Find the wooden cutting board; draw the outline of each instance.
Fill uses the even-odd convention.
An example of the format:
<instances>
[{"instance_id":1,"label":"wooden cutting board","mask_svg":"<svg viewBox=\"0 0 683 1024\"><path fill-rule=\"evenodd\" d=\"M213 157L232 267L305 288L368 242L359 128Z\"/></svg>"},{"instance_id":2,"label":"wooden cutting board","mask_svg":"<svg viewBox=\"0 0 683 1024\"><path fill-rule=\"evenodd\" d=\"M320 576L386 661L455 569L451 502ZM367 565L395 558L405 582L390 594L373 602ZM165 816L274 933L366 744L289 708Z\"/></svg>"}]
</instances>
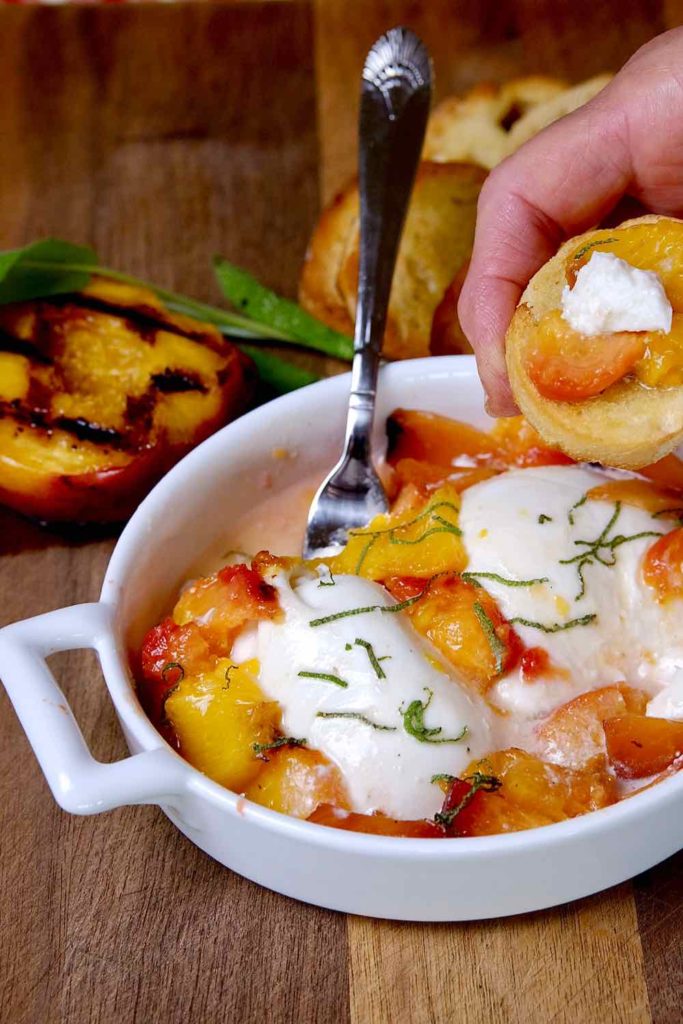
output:
<instances>
[{"instance_id":1,"label":"wooden cutting board","mask_svg":"<svg viewBox=\"0 0 683 1024\"><path fill-rule=\"evenodd\" d=\"M218 250L282 291L293 295L304 248L322 198L329 197L354 166L355 104L362 56L377 34L400 21L418 29L434 54L439 93L532 70L577 79L620 64L640 42L683 19L680 2L565 0L376 0L322 0L317 4L274 2L113 8L0 8L0 247L4 249L50 233L95 245L103 261L202 298L217 300L209 259ZM431 926L377 922L318 910L267 892L219 867L183 838L155 807L128 808L81 820L57 809L4 694L0 695L0 1021L14 1024L291 1022L466 1022L680 1023L683 985L680 914L683 898L681 855L632 882L558 910L493 923ZM65 604L96 599L113 538L62 538L3 512L0 516L0 621L4 623ZM124 756L125 747L92 655L70 654L54 659L87 740L103 761Z\"/></svg>"}]
</instances>

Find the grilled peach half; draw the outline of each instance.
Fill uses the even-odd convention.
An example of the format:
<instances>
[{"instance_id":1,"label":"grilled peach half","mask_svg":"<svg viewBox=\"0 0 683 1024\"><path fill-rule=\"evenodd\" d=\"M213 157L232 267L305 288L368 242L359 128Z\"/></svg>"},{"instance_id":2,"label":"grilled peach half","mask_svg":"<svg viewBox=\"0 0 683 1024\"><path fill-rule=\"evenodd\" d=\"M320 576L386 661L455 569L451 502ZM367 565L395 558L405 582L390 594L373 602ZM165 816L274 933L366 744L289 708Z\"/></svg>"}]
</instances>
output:
<instances>
[{"instance_id":1,"label":"grilled peach half","mask_svg":"<svg viewBox=\"0 0 683 1024\"><path fill-rule=\"evenodd\" d=\"M250 362L212 326L170 313L151 291L95 279L82 293L0 306L0 501L20 512L47 521L110 522L126 519L150 488L182 455L242 410L250 396L252 375Z\"/></svg>"}]
</instances>

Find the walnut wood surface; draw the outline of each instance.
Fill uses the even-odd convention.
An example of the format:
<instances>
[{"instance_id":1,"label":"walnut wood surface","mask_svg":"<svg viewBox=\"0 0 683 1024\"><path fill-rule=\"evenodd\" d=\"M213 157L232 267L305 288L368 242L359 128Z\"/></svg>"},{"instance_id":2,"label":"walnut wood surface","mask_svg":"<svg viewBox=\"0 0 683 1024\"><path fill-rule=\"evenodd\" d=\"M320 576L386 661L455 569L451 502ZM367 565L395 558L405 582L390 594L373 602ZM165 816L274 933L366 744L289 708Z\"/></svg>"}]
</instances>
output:
<instances>
[{"instance_id":1,"label":"walnut wood surface","mask_svg":"<svg viewBox=\"0 0 683 1024\"><path fill-rule=\"evenodd\" d=\"M306 240L322 197L329 197L353 168L358 70L366 49L380 30L403 21L420 31L434 54L439 93L529 70L580 78L620 63L644 39L683 20L680 2L565 0L377 0L319 0L314 4L283 2L152 8L0 9L0 248L7 248L49 233L94 244L104 261L199 297L218 299L208 266L216 250L250 268L278 289L293 295ZM683 985L680 915L683 898L680 855L631 883L556 911L487 924L420 926L352 919L292 902L230 874L196 849L154 808L125 809L81 820L57 810L4 693L0 693L0 1021L17 1024L273 1021L369 1024L398 1021L485 1024L562 1021L679 1023ZM0 512L0 623L96 597L113 540L110 536L65 538ZM55 659L69 699L97 756L109 761L126 750L92 655L70 654Z\"/></svg>"}]
</instances>

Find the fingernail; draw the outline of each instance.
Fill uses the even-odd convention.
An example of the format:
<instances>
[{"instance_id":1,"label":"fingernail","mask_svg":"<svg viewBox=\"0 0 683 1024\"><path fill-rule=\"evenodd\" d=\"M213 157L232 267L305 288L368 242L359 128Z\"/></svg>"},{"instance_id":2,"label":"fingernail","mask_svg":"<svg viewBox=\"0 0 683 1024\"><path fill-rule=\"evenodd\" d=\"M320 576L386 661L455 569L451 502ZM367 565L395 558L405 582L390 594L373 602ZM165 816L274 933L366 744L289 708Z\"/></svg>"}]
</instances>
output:
<instances>
[{"instance_id":1,"label":"fingernail","mask_svg":"<svg viewBox=\"0 0 683 1024\"><path fill-rule=\"evenodd\" d=\"M520 411L512 399L508 401L492 398L486 394L484 405L485 412L492 418L506 418L520 415Z\"/></svg>"}]
</instances>

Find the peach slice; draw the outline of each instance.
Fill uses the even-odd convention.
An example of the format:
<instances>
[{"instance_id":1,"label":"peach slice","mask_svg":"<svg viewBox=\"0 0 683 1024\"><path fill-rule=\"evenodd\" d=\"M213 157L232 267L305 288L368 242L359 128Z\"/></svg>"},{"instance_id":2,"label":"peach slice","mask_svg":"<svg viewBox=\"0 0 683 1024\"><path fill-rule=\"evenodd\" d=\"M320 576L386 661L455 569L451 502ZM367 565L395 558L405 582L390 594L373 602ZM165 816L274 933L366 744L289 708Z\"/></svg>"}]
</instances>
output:
<instances>
[{"instance_id":1,"label":"peach slice","mask_svg":"<svg viewBox=\"0 0 683 1024\"><path fill-rule=\"evenodd\" d=\"M603 721L629 712L644 713L648 698L645 693L623 684L616 684L582 694L555 710L540 726L537 731L541 754L545 760L572 768L584 768L597 758L605 761L605 744Z\"/></svg>"},{"instance_id":2,"label":"peach slice","mask_svg":"<svg viewBox=\"0 0 683 1024\"><path fill-rule=\"evenodd\" d=\"M626 714L604 721L604 730L609 761L618 776L630 779L647 777L664 771L676 763L683 753L683 722L634 714Z\"/></svg>"}]
</instances>

